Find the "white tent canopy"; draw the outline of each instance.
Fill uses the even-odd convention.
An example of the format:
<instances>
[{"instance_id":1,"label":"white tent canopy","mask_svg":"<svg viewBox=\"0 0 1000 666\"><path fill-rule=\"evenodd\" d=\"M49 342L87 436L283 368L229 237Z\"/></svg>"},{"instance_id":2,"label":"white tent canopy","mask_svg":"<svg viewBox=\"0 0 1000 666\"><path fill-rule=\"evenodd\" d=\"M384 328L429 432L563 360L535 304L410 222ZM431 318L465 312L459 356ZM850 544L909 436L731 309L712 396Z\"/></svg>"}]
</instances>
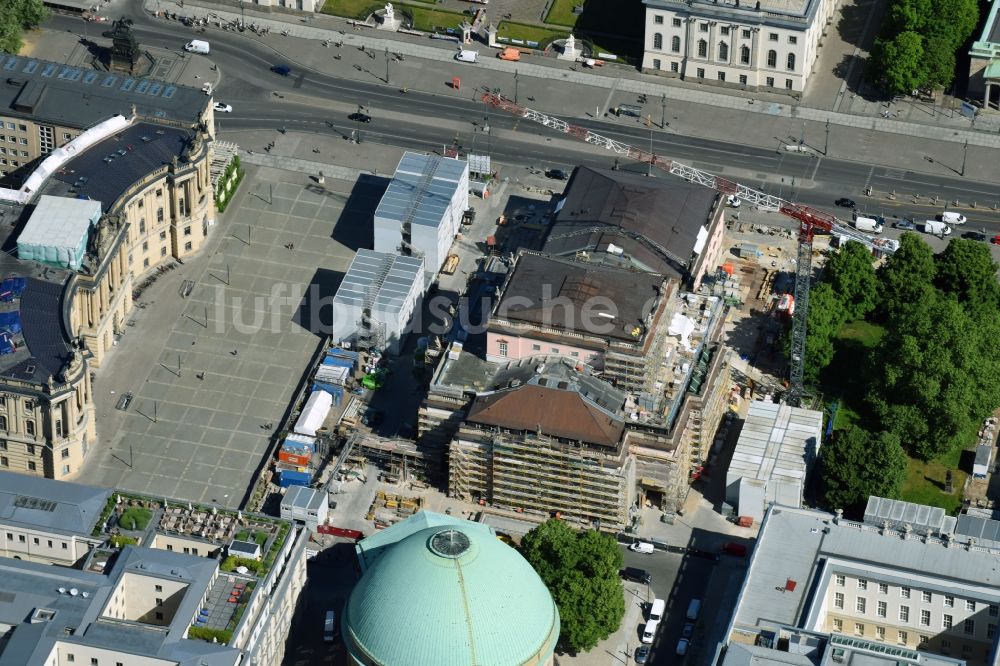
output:
<instances>
[{"instance_id":1,"label":"white tent canopy","mask_svg":"<svg viewBox=\"0 0 1000 666\"><path fill-rule=\"evenodd\" d=\"M333 404L333 397L325 391L317 390L312 392L294 428L295 433L315 438L317 430L322 426Z\"/></svg>"}]
</instances>

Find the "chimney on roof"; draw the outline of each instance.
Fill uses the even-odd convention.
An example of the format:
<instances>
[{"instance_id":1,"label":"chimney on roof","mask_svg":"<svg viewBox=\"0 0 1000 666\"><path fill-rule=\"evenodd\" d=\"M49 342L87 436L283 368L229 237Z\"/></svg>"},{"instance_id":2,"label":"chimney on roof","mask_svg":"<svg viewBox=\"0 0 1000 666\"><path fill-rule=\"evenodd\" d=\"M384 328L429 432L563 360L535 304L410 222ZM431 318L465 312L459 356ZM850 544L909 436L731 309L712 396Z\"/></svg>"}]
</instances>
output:
<instances>
[{"instance_id":1,"label":"chimney on roof","mask_svg":"<svg viewBox=\"0 0 1000 666\"><path fill-rule=\"evenodd\" d=\"M838 524L839 526L840 521L842 518L843 514L843 510L841 509L837 509L835 513L834 522L834 524Z\"/></svg>"},{"instance_id":2,"label":"chimney on roof","mask_svg":"<svg viewBox=\"0 0 1000 666\"><path fill-rule=\"evenodd\" d=\"M911 535L912 529L911 525L907 523L903 525L901 532L903 540L909 540Z\"/></svg>"}]
</instances>

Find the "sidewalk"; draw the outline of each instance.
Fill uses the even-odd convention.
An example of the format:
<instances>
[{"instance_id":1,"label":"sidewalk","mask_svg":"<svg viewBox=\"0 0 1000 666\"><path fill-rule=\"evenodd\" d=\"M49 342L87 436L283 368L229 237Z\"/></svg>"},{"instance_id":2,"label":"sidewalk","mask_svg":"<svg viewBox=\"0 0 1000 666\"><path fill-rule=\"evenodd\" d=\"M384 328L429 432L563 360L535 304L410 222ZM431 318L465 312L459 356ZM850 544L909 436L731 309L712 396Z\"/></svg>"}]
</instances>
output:
<instances>
[{"instance_id":1,"label":"sidewalk","mask_svg":"<svg viewBox=\"0 0 1000 666\"><path fill-rule=\"evenodd\" d=\"M885 133L994 148L1000 148L1000 116L983 115L973 122L961 116L947 117L937 114L933 116L934 124L839 112L802 106L789 97L763 93L750 94L739 91L714 92L704 86L644 75L631 68L611 65L599 69L582 71L574 64L533 55L515 64L491 57L492 51L477 45L484 56L469 71L485 69L505 74L503 92L510 95L508 77L531 77L551 81L555 73L560 73L559 81L606 89L611 93L620 92L646 96L655 103L665 96L670 105L685 102L738 111L744 114L816 122L856 129L866 129ZM318 14L306 23L294 16L265 16L246 11L247 22L271 29L271 35L259 41L293 60L297 60L292 38L322 42L327 40L343 43L344 47L364 48L380 55L385 51L438 62L452 62L455 42L439 40L429 44L426 38L399 33L376 33L371 27L357 30L345 20ZM223 22L241 19L240 12L227 11L216 5L203 5L188 0L183 7L159 0L146 0L145 9L152 14L157 6L189 16L206 18L210 14ZM606 104L598 111L605 112L610 104Z\"/></svg>"}]
</instances>

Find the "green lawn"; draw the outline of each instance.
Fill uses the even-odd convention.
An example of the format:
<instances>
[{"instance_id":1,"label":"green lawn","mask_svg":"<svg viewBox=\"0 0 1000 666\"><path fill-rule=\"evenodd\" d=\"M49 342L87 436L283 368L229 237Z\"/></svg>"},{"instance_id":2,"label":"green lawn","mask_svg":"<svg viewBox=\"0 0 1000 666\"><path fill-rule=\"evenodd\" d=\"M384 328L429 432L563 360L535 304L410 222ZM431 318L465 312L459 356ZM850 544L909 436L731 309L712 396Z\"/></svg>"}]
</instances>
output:
<instances>
[{"instance_id":1,"label":"green lawn","mask_svg":"<svg viewBox=\"0 0 1000 666\"><path fill-rule=\"evenodd\" d=\"M404 10L411 14L413 19L413 29L428 32L435 32L439 29L449 28L456 29L467 17L463 13L429 8L414 5L394 4L395 7L402 11Z\"/></svg>"},{"instance_id":2,"label":"green lawn","mask_svg":"<svg viewBox=\"0 0 1000 666\"><path fill-rule=\"evenodd\" d=\"M412 16L414 29L427 32L431 32L443 28L457 28L466 17L463 13L458 12L434 9L432 4L424 5L397 3L393 3L396 10L404 11ZM384 8L384 2L368 0L326 0L321 11L326 14L363 20L371 13Z\"/></svg>"},{"instance_id":3,"label":"green lawn","mask_svg":"<svg viewBox=\"0 0 1000 666\"><path fill-rule=\"evenodd\" d=\"M139 507L131 507L122 513L118 520L118 524L124 529L140 531L146 529L153 512L147 509Z\"/></svg>"},{"instance_id":4,"label":"green lawn","mask_svg":"<svg viewBox=\"0 0 1000 666\"><path fill-rule=\"evenodd\" d=\"M960 451L937 460L925 461L910 459L907 474L901 494L901 500L943 508L951 515L956 515L961 505L961 495L967 474L957 468L961 453ZM953 470L953 481L954 493L946 494L943 490L948 469Z\"/></svg>"},{"instance_id":5,"label":"green lawn","mask_svg":"<svg viewBox=\"0 0 1000 666\"><path fill-rule=\"evenodd\" d=\"M384 3L370 0L326 0L322 8L322 13L343 17L358 19L363 19L373 12L384 7Z\"/></svg>"},{"instance_id":6,"label":"green lawn","mask_svg":"<svg viewBox=\"0 0 1000 666\"><path fill-rule=\"evenodd\" d=\"M583 4L584 0L554 0L544 19L545 23L550 24L571 27L575 26L579 15L573 13L573 8L578 5Z\"/></svg>"},{"instance_id":7,"label":"green lawn","mask_svg":"<svg viewBox=\"0 0 1000 666\"><path fill-rule=\"evenodd\" d=\"M883 327L861 320L857 320L843 325L838 333L838 339L843 340L853 340L859 342L865 347L872 347L878 343L884 335L885 331Z\"/></svg>"},{"instance_id":8,"label":"green lawn","mask_svg":"<svg viewBox=\"0 0 1000 666\"><path fill-rule=\"evenodd\" d=\"M507 21L502 21L498 27L498 36L510 39L519 39L527 41L537 42L542 45L551 40L568 37L569 33L565 30L548 28L532 25Z\"/></svg>"}]
</instances>

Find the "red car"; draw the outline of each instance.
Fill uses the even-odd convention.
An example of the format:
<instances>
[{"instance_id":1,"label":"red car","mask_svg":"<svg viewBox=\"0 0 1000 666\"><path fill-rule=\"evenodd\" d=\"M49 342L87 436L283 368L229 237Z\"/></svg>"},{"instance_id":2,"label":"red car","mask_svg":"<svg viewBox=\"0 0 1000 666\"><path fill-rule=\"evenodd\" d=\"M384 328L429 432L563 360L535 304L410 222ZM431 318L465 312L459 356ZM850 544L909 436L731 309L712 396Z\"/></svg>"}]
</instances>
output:
<instances>
[{"instance_id":1,"label":"red car","mask_svg":"<svg viewBox=\"0 0 1000 666\"><path fill-rule=\"evenodd\" d=\"M996 235L991 239L991 243L994 244L1000 245L1000 235Z\"/></svg>"},{"instance_id":2,"label":"red car","mask_svg":"<svg viewBox=\"0 0 1000 666\"><path fill-rule=\"evenodd\" d=\"M747 549L745 545L735 542L728 542L721 547L721 551L726 554L738 557L744 557L747 553Z\"/></svg>"}]
</instances>

